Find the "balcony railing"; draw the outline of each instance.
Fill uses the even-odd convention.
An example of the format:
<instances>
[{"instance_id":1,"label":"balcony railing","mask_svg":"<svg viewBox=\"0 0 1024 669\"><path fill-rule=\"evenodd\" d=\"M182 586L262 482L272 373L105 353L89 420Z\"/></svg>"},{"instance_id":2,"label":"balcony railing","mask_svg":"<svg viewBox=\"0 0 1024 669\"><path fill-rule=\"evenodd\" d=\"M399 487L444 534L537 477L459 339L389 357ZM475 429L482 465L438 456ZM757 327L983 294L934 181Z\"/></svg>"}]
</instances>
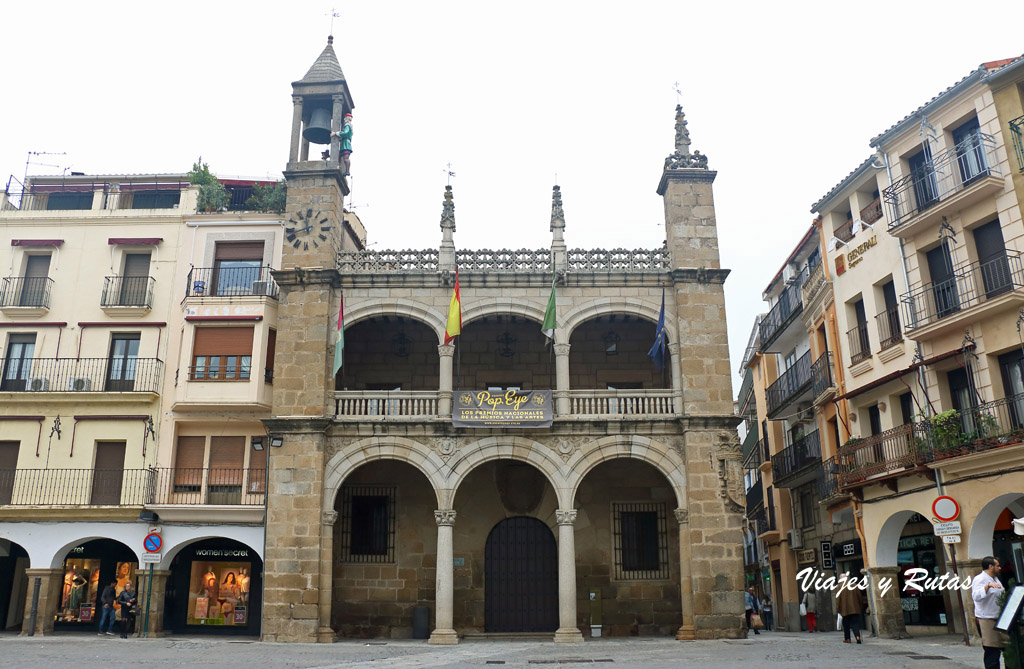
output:
<instances>
[{"instance_id":1,"label":"balcony railing","mask_svg":"<svg viewBox=\"0 0 1024 669\"><path fill-rule=\"evenodd\" d=\"M193 381L249 381L251 374L251 356L227 355L196 356L194 365L188 367L188 380Z\"/></svg>"},{"instance_id":2,"label":"balcony railing","mask_svg":"<svg viewBox=\"0 0 1024 669\"><path fill-rule=\"evenodd\" d=\"M839 465L836 458L830 458L822 463L818 482L819 500L827 500L837 495L841 494Z\"/></svg>"},{"instance_id":3,"label":"balcony railing","mask_svg":"<svg viewBox=\"0 0 1024 669\"><path fill-rule=\"evenodd\" d=\"M189 272L186 289L186 297L221 297L254 296L278 297L279 289L271 274L274 268L266 267L214 267L210 268L194 267Z\"/></svg>"},{"instance_id":4,"label":"balcony railing","mask_svg":"<svg viewBox=\"0 0 1024 669\"><path fill-rule=\"evenodd\" d=\"M872 224L881 218L883 214L881 199L880 197L876 197L875 199L860 211L860 219L867 224Z\"/></svg>"},{"instance_id":5,"label":"balcony railing","mask_svg":"<svg viewBox=\"0 0 1024 669\"><path fill-rule=\"evenodd\" d=\"M22 277L4 277L2 288L0 288L0 307L27 307L50 308L50 297L53 280L48 277Z\"/></svg>"},{"instance_id":6,"label":"balcony railing","mask_svg":"<svg viewBox=\"0 0 1024 669\"><path fill-rule=\"evenodd\" d=\"M438 391L339 391L334 393L336 418L343 419L353 418L382 420L435 418L438 414Z\"/></svg>"},{"instance_id":7,"label":"balcony railing","mask_svg":"<svg viewBox=\"0 0 1024 669\"><path fill-rule=\"evenodd\" d=\"M1024 115L1010 121L1009 126L1010 132L1019 170L1024 171L1024 137L1022 137L1024 125Z\"/></svg>"},{"instance_id":8,"label":"balcony railing","mask_svg":"<svg viewBox=\"0 0 1024 669\"><path fill-rule=\"evenodd\" d=\"M752 390L753 390L752 370L748 368L743 378L737 398L739 414L744 416L748 404L753 400Z\"/></svg>"},{"instance_id":9,"label":"balcony railing","mask_svg":"<svg viewBox=\"0 0 1024 669\"><path fill-rule=\"evenodd\" d=\"M817 296L824 286L828 283L825 278L823 265L819 262L811 271L801 290L803 304L810 304Z\"/></svg>"},{"instance_id":10,"label":"balcony railing","mask_svg":"<svg viewBox=\"0 0 1024 669\"><path fill-rule=\"evenodd\" d=\"M771 418L783 409L790 401L808 388L811 382L811 368L812 364L811 355L809 351L802 356L773 383L768 388L766 394L768 417Z\"/></svg>"},{"instance_id":11,"label":"balcony railing","mask_svg":"<svg viewBox=\"0 0 1024 669\"><path fill-rule=\"evenodd\" d=\"M266 474L264 469L205 468L201 469L152 468L144 469L0 469L0 506L105 506L140 507L151 504L225 505L262 506Z\"/></svg>"},{"instance_id":12,"label":"balcony railing","mask_svg":"<svg viewBox=\"0 0 1024 669\"><path fill-rule=\"evenodd\" d=\"M848 242L852 240L853 236L852 225L853 227L853 220L851 219L845 222L835 229L834 236L844 242Z\"/></svg>"},{"instance_id":13,"label":"balcony railing","mask_svg":"<svg viewBox=\"0 0 1024 669\"><path fill-rule=\"evenodd\" d=\"M928 442L924 423L916 424L908 423L867 438L850 440L839 449L840 482L843 487L856 486L871 478L880 477L897 472L915 468L924 462L924 445Z\"/></svg>"},{"instance_id":14,"label":"balcony railing","mask_svg":"<svg viewBox=\"0 0 1024 669\"><path fill-rule=\"evenodd\" d=\"M934 156L932 160L894 183L883 191L883 197L890 214L889 226L890 230L908 221L932 206L966 188L980 179L992 175L1001 175L996 150L996 142L993 136L981 133L975 133L952 148Z\"/></svg>"},{"instance_id":15,"label":"balcony railing","mask_svg":"<svg viewBox=\"0 0 1024 669\"><path fill-rule=\"evenodd\" d=\"M777 302L766 316L759 322L761 346L763 352L775 339L801 312L803 308L801 289L808 276L808 270L805 266L788 287L781 293Z\"/></svg>"},{"instance_id":16,"label":"balcony railing","mask_svg":"<svg viewBox=\"0 0 1024 669\"><path fill-rule=\"evenodd\" d=\"M815 430L799 439L779 453L772 456L772 462L773 474L776 487L786 487L786 483L791 481L804 469L821 461L821 454L819 432Z\"/></svg>"},{"instance_id":17,"label":"balcony railing","mask_svg":"<svg viewBox=\"0 0 1024 669\"><path fill-rule=\"evenodd\" d=\"M1008 250L1003 255L985 262L974 262L954 268L952 278L927 284L901 296L905 329L908 333L1004 294L1024 287L1024 266L1019 252Z\"/></svg>"},{"instance_id":18,"label":"balcony railing","mask_svg":"<svg viewBox=\"0 0 1024 669\"><path fill-rule=\"evenodd\" d=\"M870 343L868 332L868 324L865 322L861 322L847 332L851 364L855 364L871 357Z\"/></svg>"},{"instance_id":19,"label":"balcony railing","mask_svg":"<svg viewBox=\"0 0 1024 669\"><path fill-rule=\"evenodd\" d=\"M903 340L898 307L894 307L880 313L875 316L879 336L880 350L884 350L897 344Z\"/></svg>"},{"instance_id":20,"label":"balcony railing","mask_svg":"<svg viewBox=\"0 0 1024 669\"><path fill-rule=\"evenodd\" d=\"M750 521L754 524L755 532L758 536L767 532L772 532L776 530L773 514L769 514L765 507L762 508L747 516Z\"/></svg>"},{"instance_id":21,"label":"balcony railing","mask_svg":"<svg viewBox=\"0 0 1024 669\"><path fill-rule=\"evenodd\" d=\"M12 358L5 361L0 387L0 391L17 392L142 392L157 393L159 389L163 361L155 358Z\"/></svg>"},{"instance_id":22,"label":"balcony railing","mask_svg":"<svg viewBox=\"0 0 1024 669\"><path fill-rule=\"evenodd\" d=\"M155 279L147 276L138 277L134 276L107 276L105 280L101 301L101 307L138 307L151 308Z\"/></svg>"},{"instance_id":23,"label":"balcony railing","mask_svg":"<svg viewBox=\"0 0 1024 669\"><path fill-rule=\"evenodd\" d=\"M649 390L573 390L569 392L570 414L575 416L626 417L651 417L676 415L674 392L670 389L653 389Z\"/></svg>"},{"instance_id":24,"label":"balcony railing","mask_svg":"<svg viewBox=\"0 0 1024 669\"><path fill-rule=\"evenodd\" d=\"M762 460L762 452L760 443L757 437L756 429L749 429L745 438L742 444L742 463L745 469L757 469Z\"/></svg>"},{"instance_id":25,"label":"balcony railing","mask_svg":"<svg viewBox=\"0 0 1024 669\"><path fill-rule=\"evenodd\" d=\"M832 373L833 360L833 356L831 352L826 351L812 365L811 372L812 396L816 398L828 389L834 385Z\"/></svg>"},{"instance_id":26,"label":"balcony railing","mask_svg":"<svg viewBox=\"0 0 1024 669\"><path fill-rule=\"evenodd\" d=\"M107 210L142 209L170 209L179 207L182 191L191 185L187 182L120 181L116 182L81 182L58 184L34 184L26 188L13 175L8 181L6 192L8 196L6 208L22 211L51 211L92 210L94 206ZM96 198L97 191L101 195L98 204Z\"/></svg>"},{"instance_id":27,"label":"balcony railing","mask_svg":"<svg viewBox=\"0 0 1024 669\"><path fill-rule=\"evenodd\" d=\"M763 493L763 481L759 478L746 493L746 507L748 514L748 518L750 512L755 511L759 508L763 508L764 504Z\"/></svg>"},{"instance_id":28,"label":"balcony railing","mask_svg":"<svg viewBox=\"0 0 1024 669\"><path fill-rule=\"evenodd\" d=\"M924 456L929 460L940 460L965 454L974 453L1009 444L1024 441L1024 393L991 402L982 403L962 412L952 412L946 420L938 416L923 424L928 438Z\"/></svg>"}]
</instances>

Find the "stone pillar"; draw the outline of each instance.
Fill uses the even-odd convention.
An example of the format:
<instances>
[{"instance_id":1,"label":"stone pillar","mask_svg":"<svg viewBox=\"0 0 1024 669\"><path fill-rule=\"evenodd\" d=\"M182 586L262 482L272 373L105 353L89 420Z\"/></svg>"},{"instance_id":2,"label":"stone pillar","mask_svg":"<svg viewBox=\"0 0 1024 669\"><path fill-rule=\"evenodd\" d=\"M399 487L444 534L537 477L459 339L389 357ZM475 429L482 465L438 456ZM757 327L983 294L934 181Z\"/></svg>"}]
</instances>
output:
<instances>
[{"instance_id":1,"label":"stone pillar","mask_svg":"<svg viewBox=\"0 0 1024 669\"><path fill-rule=\"evenodd\" d=\"M289 162L297 162L299 155L299 144L301 136L303 101L300 96L292 96L293 106L293 115L291 140L289 158Z\"/></svg>"},{"instance_id":2,"label":"stone pillar","mask_svg":"<svg viewBox=\"0 0 1024 669\"><path fill-rule=\"evenodd\" d=\"M167 581L171 574L171 570L161 569L154 569L152 575L152 596L148 597L149 609L147 636L151 638L164 636L164 609ZM137 636L141 636L142 631L147 623L146 616L147 590L150 586L150 576L148 566L143 566L138 573L139 578L138 601L136 624Z\"/></svg>"},{"instance_id":3,"label":"stone pillar","mask_svg":"<svg viewBox=\"0 0 1024 669\"><path fill-rule=\"evenodd\" d=\"M451 344L448 345L438 345L438 349L440 365L438 399L438 415L442 417L450 417L452 410L453 382L453 364L455 345Z\"/></svg>"},{"instance_id":4,"label":"stone pillar","mask_svg":"<svg viewBox=\"0 0 1024 669\"><path fill-rule=\"evenodd\" d=\"M694 611L694 600L691 575L691 543L689 527L689 509L677 508L674 512L679 525L680 586L681 594L682 624L676 635L676 640L695 640Z\"/></svg>"},{"instance_id":5,"label":"stone pillar","mask_svg":"<svg viewBox=\"0 0 1024 669\"><path fill-rule=\"evenodd\" d=\"M681 368L679 357L680 346L678 342L672 342L667 344L670 360L672 379L674 410L676 414L682 413L683 403L683 392Z\"/></svg>"},{"instance_id":6,"label":"stone pillar","mask_svg":"<svg viewBox=\"0 0 1024 669\"><path fill-rule=\"evenodd\" d=\"M34 634L40 636L53 635L55 613L62 593L64 573L62 569L30 569L25 570L28 583L21 636L28 636L30 625L33 595L37 579L40 584ZM99 611L96 613L96 623L98 626Z\"/></svg>"},{"instance_id":7,"label":"stone pillar","mask_svg":"<svg viewBox=\"0 0 1024 669\"><path fill-rule=\"evenodd\" d=\"M334 558L333 549L334 527L338 517L338 511L331 510L322 512L321 521L320 578L318 592L308 594L316 597L316 602L308 603L319 603L320 624L318 632L317 641L321 643L333 643L336 639L336 635L331 625L333 593L333 570Z\"/></svg>"},{"instance_id":8,"label":"stone pillar","mask_svg":"<svg viewBox=\"0 0 1024 669\"><path fill-rule=\"evenodd\" d=\"M344 110L344 96L340 95L332 95L332 117L331 136L329 145L330 153L330 164L336 166L342 167L340 145L341 147L341 139L333 135L333 133L342 129L343 116Z\"/></svg>"},{"instance_id":9,"label":"stone pillar","mask_svg":"<svg viewBox=\"0 0 1024 669\"><path fill-rule=\"evenodd\" d=\"M559 607L559 627L554 636L554 641L560 643L582 643L583 638L577 622L577 602L574 524L577 516L576 509L555 511L558 525Z\"/></svg>"},{"instance_id":10,"label":"stone pillar","mask_svg":"<svg viewBox=\"0 0 1024 669\"><path fill-rule=\"evenodd\" d=\"M556 372L555 409L556 415L563 417L570 415L571 409L569 396L570 384L569 354L571 345L567 343L554 343Z\"/></svg>"},{"instance_id":11,"label":"stone pillar","mask_svg":"<svg viewBox=\"0 0 1024 669\"><path fill-rule=\"evenodd\" d=\"M981 640L977 633L977 624L974 609L974 603L971 589L969 588L962 591L964 609L966 615L968 629L967 631L971 638L972 642L979 646L981 645ZM981 572L981 559L960 560L959 558L957 562L959 578L962 583L968 576L972 579ZM950 600L956 601L956 592L950 591ZM947 565L950 572L952 571L951 565Z\"/></svg>"},{"instance_id":12,"label":"stone pillar","mask_svg":"<svg viewBox=\"0 0 1024 669\"><path fill-rule=\"evenodd\" d=\"M898 575L902 569L898 567L874 567L866 570L870 578L869 599L869 605L879 637L900 639L909 637L906 630L901 602ZM884 578L891 586L883 595L879 584Z\"/></svg>"},{"instance_id":13,"label":"stone pillar","mask_svg":"<svg viewBox=\"0 0 1024 669\"><path fill-rule=\"evenodd\" d=\"M310 142L304 137L302 137L300 143L300 160L304 162L309 160L309 154Z\"/></svg>"},{"instance_id":14,"label":"stone pillar","mask_svg":"<svg viewBox=\"0 0 1024 669\"><path fill-rule=\"evenodd\" d=\"M429 639L429 644L452 645L458 644L458 636L453 627L454 602L453 537L453 527L457 511L449 509L435 510L435 521L438 527L436 577L436 596L435 627Z\"/></svg>"}]
</instances>

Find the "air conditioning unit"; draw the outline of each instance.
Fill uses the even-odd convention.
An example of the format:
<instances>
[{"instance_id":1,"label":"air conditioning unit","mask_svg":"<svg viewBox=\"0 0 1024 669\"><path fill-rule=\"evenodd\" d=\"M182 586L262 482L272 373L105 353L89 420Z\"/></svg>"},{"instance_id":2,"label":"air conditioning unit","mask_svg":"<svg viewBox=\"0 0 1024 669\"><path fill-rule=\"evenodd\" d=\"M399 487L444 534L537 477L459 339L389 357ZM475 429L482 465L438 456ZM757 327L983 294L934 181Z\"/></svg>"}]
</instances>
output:
<instances>
[{"instance_id":1,"label":"air conditioning unit","mask_svg":"<svg viewBox=\"0 0 1024 669\"><path fill-rule=\"evenodd\" d=\"M91 379L86 377L69 378L67 390L74 392L86 392L91 390Z\"/></svg>"},{"instance_id":2,"label":"air conditioning unit","mask_svg":"<svg viewBox=\"0 0 1024 669\"><path fill-rule=\"evenodd\" d=\"M27 384L27 390L31 391L44 392L49 390L49 384L50 382L48 378L37 377L28 379Z\"/></svg>"},{"instance_id":3,"label":"air conditioning unit","mask_svg":"<svg viewBox=\"0 0 1024 669\"><path fill-rule=\"evenodd\" d=\"M252 294L258 296L273 296L274 282L266 281L255 281L252 285Z\"/></svg>"},{"instance_id":4,"label":"air conditioning unit","mask_svg":"<svg viewBox=\"0 0 1024 669\"><path fill-rule=\"evenodd\" d=\"M788 531L788 538L790 546L790 549L794 550L803 549L803 541L801 529L792 529Z\"/></svg>"}]
</instances>

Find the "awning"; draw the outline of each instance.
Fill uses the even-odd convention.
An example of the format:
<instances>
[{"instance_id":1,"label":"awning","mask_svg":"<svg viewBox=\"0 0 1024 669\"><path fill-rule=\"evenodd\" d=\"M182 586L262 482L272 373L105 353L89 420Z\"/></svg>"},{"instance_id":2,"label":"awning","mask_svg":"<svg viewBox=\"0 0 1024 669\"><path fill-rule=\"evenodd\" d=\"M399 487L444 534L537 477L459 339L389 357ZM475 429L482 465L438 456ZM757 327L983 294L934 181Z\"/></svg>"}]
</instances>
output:
<instances>
[{"instance_id":1,"label":"awning","mask_svg":"<svg viewBox=\"0 0 1024 669\"><path fill-rule=\"evenodd\" d=\"M975 344L969 344L968 346L950 351L921 361L916 362L905 368L889 374L839 396L833 398L833 402L845 399L849 399L863 393L886 384L916 370L920 367L933 364L961 354L967 350L974 350Z\"/></svg>"}]
</instances>

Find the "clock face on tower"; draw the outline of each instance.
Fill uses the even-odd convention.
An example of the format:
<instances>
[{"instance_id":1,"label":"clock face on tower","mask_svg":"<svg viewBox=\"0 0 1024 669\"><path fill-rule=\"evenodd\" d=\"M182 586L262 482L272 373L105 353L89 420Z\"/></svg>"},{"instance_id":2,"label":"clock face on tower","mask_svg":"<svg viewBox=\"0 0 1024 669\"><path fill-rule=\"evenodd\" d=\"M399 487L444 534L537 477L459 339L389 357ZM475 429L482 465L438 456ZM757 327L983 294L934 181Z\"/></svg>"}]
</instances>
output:
<instances>
[{"instance_id":1,"label":"clock face on tower","mask_svg":"<svg viewBox=\"0 0 1024 669\"><path fill-rule=\"evenodd\" d=\"M313 209L309 208L305 210L298 210L289 220L285 230L287 242L297 249L308 250L311 242L314 248L318 248L320 244L329 241L326 233L330 232L329 217L321 217L322 211L317 211L314 216Z\"/></svg>"}]
</instances>

